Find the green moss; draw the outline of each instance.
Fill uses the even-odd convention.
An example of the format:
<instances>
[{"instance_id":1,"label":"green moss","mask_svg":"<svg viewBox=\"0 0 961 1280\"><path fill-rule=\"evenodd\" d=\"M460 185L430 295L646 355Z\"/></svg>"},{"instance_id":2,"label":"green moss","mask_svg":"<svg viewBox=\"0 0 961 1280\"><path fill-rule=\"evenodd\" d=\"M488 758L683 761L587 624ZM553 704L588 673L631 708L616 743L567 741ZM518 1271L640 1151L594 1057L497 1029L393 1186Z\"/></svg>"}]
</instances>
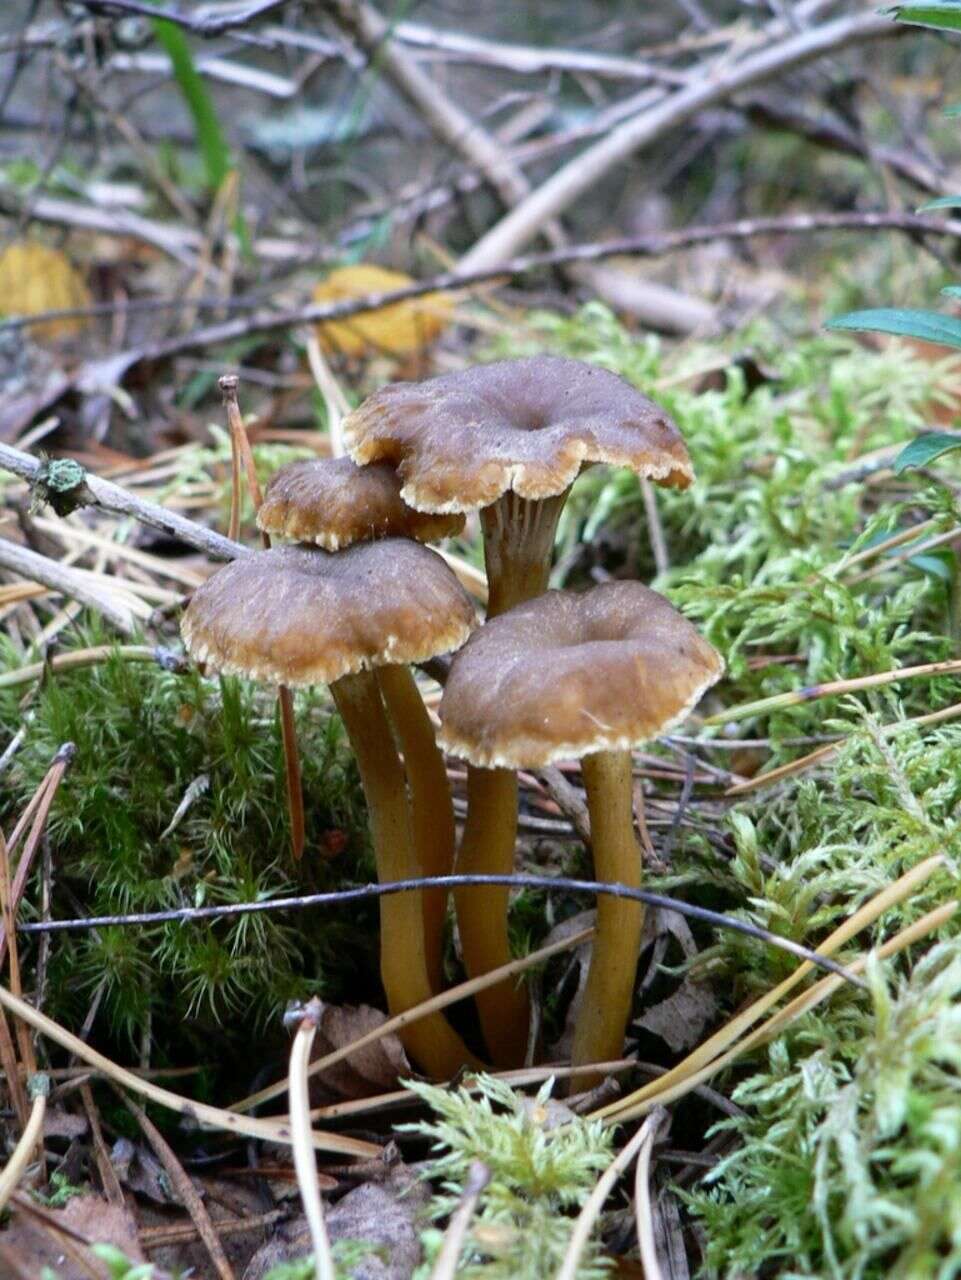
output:
<instances>
[{"instance_id":1,"label":"green moss","mask_svg":"<svg viewBox=\"0 0 961 1280\"><path fill-rule=\"evenodd\" d=\"M280 732L272 695L235 679L209 680L115 657L95 667L49 678L30 701L28 735L9 772L0 805L7 816L21 807L42 778L56 749L67 740L78 748L48 822L56 878L57 914L95 915L238 902L328 886L370 875L364 806L356 772L338 720L320 693L298 695L297 712L308 823L306 859L297 867L290 860ZM60 936L52 949L48 1009L72 1026L82 1019L94 991L102 989L102 1011L117 1034L137 1039L152 1012L155 1041L187 1033L198 1038L211 1023L227 1023L240 1037L281 1011L290 995L317 990L336 999L347 983L375 988L376 910L354 907L350 918L333 913L261 914L208 924L117 927ZM20 690L0 692L0 729L9 736L21 720ZM317 855L333 830L347 833L347 847L331 862ZM95 628L82 628L73 637L77 646L104 640ZM176 825L173 817L187 796L191 800ZM9 650L0 656L10 666L18 660Z\"/></svg>"},{"instance_id":2,"label":"green moss","mask_svg":"<svg viewBox=\"0 0 961 1280\"><path fill-rule=\"evenodd\" d=\"M407 1085L432 1108L434 1117L402 1128L430 1140L432 1154L422 1174L441 1185L430 1206L430 1219L445 1222L459 1202L475 1161L482 1161L490 1173L490 1182L482 1192L456 1274L493 1280L552 1280L565 1256L573 1221L613 1154L613 1133L600 1122L552 1111L550 1080L533 1100L513 1091L502 1081L480 1075L475 1092L462 1087L455 1091L411 1081ZM597 1280L609 1272L595 1235L585 1250L577 1275L585 1280Z\"/></svg>"},{"instance_id":3,"label":"green moss","mask_svg":"<svg viewBox=\"0 0 961 1280\"><path fill-rule=\"evenodd\" d=\"M866 484L874 451L898 447L928 425L931 406L959 387L957 361L929 361L894 343L878 354L836 336L801 340L788 350L761 325L729 340L732 353L749 346L775 379L749 393L741 370L732 365L721 389L697 392L693 369L718 366L720 351L694 345L666 357L655 340L627 334L604 309L593 305L573 318L539 317L532 326L529 346L591 358L634 381L670 408L689 444L698 482L687 492L656 492L672 568L656 581L704 629L728 660L728 677L712 694L716 709L817 683L954 657L958 650L950 634L952 561L908 560L859 584L839 569L844 555L931 516L947 529L957 523L957 462L937 467L944 484L915 474L892 486ZM729 1125L733 1148L689 1205L701 1219L711 1275L945 1278L961 1271L958 1207L961 1074L957 1054L961 935L956 919L942 928L940 945L923 944L872 971L872 1002L845 990L780 1036L768 1053L748 1056L712 1083L734 1095L746 1114ZM739 914L797 941L816 942L894 878L934 853L946 854L947 867L857 940L866 947L957 895L961 854L961 721L882 733L888 724L961 702L961 680L943 678L908 681L847 697L801 703L731 725L731 734L766 744L745 755L748 771L794 760L827 734L846 739L827 767L746 797L713 822L722 830L679 830L669 874L649 879L653 888L683 887L684 897ZM633 478L598 468L580 478L564 516L560 562L572 584L590 581L584 544L601 538L608 571L653 579L642 496ZM794 961L757 940L696 929L698 975L713 977L729 1012L794 970ZM738 753L706 751L703 758L737 769Z\"/></svg>"}]
</instances>

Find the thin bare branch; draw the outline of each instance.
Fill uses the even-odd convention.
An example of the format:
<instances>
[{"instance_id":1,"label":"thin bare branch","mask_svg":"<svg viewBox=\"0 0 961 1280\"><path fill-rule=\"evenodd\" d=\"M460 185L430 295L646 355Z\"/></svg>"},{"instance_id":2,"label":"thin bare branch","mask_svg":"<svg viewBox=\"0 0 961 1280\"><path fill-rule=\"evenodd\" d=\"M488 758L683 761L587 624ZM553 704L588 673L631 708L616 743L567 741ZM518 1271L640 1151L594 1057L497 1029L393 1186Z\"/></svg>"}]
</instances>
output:
<instances>
[{"instance_id":1,"label":"thin bare branch","mask_svg":"<svg viewBox=\"0 0 961 1280\"><path fill-rule=\"evenodd\" d=\"M658 104L627 121L565 165L483 236L460 261L460 270L465 276L509 258L541 231L545 225L591 189L618 163L703 111L738 92L828 54L835 54L854 44L880 38L889 38L904 32L889 18L864 12L788 36L713 75L699 77Z\"/></svg>"},{"instance_id":2,"label":"thin bare branch","mask_svg":"<svg viewBox=\"0 0 961 1280\"><path fill-rule=\"evenodd\" d=\"M849 977L843 967L804 946L747 921L710 910L675 898L611 881L602 882L564 877L550 877L524 874L508 875L493 874L461 875L455 874L366 884L350 888L308 895L147 913L33 922L19 926L20 933L64 932L111 926L138 926L173 921L193 921L238 916L276 910L299 910L320 906L335 905L424 888L451 888L474 885L488 885L597 894L643 902L647 905L668 909L717 927L730 929L766 942L843 977ZM858 979L853 985L864 985Z\"/></svg>"}]
</instances>

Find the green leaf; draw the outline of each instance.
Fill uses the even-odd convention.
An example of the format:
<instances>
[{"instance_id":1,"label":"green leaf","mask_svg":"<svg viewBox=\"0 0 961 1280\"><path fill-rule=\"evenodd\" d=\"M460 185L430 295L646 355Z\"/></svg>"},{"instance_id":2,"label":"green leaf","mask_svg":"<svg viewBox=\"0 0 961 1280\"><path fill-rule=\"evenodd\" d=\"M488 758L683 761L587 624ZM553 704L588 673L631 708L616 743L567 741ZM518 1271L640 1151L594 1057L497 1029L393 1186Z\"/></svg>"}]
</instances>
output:
<instances>
[{"instance_id":1,"label":"green leaf","mask_svg":"<svg viewBox=\"0 0 961 1280\"><path fill-rule=\"evenodd\" d=\"M919 4L898 4L891 11L894 17L901 22L947 30L961 31L961 0L939 0L939 2Z\"/></svg>"},{"instance_id":2,"label":"green leaf","mask_svg":"<svg viewBox=\"0 0 961 1280\"><path fill-rule=\"evenodd\" d=\"M211 97L195 65L187 39L182 29L167 21L153 19L152 26L159 41L170 59L174 76L193 118L198 144L203 158L208 185L212 192L218 191L232 166L230 151Z\"/></svg>"},{"instance_id":3,"label":"green leaf","mask_svg":"<svg viewBox=\"0 0 961 1280\"><path fill-rule=\"evenodd\" d=\"M949 297L957 298L961 297L961 286L946 286L940 291L942 295Z\"/></svg>"},{"instance_id":4,"label":"green leaf","mask_svg":"<svg viewBox=\"0 0 961 1280\"><path fill-rule=\"evenodd\" d=\"M942 432L932 432L917 437L901 450L891 466L896 474L900 474L909 469L925 466L950 451L961 449L961 436Z\"/></svg>"},{"instance_id":5,"label":"green leaf","mask_svg":"<svg viewBox=\"0 0 961 1280\"><path fill-rule=\"evenodd\" d=\"M899 336L913 337L924 341L961 349L961 319L923 310L888 308L880 308L852 312L827 322L827 328L878 332Z\"/></svg>"},{"instance_id":6,"label":"green leaf","mask_svg":"<svg viewBox=\"0 0 961 1280\"><path fill-rule=\"evenodd\" d=\"M949 195L928 202L924 204L917 209L918 214L934 210L961 207L961 195Z\"/></svg>"},{"instance_id":7,"label":"green leaf","mask_svg":"<svg viewBox=\"0 0 961 1280\"><path fill-rule=\"evenodd\" d=\"M948 557L923 553L909 559L906 563L926 574L950 584L952 578L952 568L948 561Z\"/></svg>"}]
</instances>

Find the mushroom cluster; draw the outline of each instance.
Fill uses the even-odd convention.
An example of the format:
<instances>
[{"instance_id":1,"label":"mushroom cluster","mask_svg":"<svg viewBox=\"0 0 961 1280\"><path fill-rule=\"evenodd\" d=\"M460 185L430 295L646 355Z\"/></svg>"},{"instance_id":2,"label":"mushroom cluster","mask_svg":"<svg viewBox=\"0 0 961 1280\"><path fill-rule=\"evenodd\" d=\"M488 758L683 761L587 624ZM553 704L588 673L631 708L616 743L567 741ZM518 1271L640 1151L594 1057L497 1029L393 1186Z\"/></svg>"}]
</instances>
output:
<instances>
[{"instance_id":1,"label":"mushroom cluster","mask_svg":"<svg viewBox=\"0 0 961 1280\"><path fill-rule=\"evenodd\" d=\"M328 684L358 759L381 880L457 872L510 874L514 867L518 805L516 771L562 759L580 759L591 818L592 849L596 878L639 886L642 856L633 829L631 750L686 715L723 670L719 655L665 599L637 582L616 582L579 593L547 590L556 525L571 486L581 469L597 463L621 466L661 484L687 487L694 475L678 429L660 407L613 373L572 359L536 357L502 361L414 383L392 383L368 398L342 425L349 459L295 463L275 474L257 518L263 530L301 544L253 554L220 570L195 594L182 623L188 650L212 667L283 685ZM605 895L599 903L592 959L575 1029L574 1061L579 1067L619 1055L630 1011L641 938L642 910L638 903ZM446 896L437 889L381 899L381 972L391 1013L401 1012L439 990ZM454 893L464 965L473 978L509 961L507 888L468 886ZM505 982L477 994L478 1016L488 1054L496 1065L518 1065L528 1048L529 1012L524 989ZM477 629L473 606L444 560L422 543L459 532L467 512L479 513L490 597L486 622ZM440 705L440 746L468 763L467 813L455 862L454 812L443 757L410 666L447 652L455 653ZM444 1018L437 1013L406 1028L405 1045L424 1071L444 1076L475 1060Z\"/></svg>"}]
</instances>

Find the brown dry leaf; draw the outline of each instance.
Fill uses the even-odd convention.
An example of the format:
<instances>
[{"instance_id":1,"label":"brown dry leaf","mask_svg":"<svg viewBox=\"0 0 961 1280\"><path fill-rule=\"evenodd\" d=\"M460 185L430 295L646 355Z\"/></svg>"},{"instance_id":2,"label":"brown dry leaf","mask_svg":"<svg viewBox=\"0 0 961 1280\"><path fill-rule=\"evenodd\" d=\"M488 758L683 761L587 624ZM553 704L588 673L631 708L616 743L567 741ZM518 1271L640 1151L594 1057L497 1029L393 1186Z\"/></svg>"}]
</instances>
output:
<instances>
[{"instance_id":1,"label":"brown dry leaf","mask_svg":"<svg viewBox=\"0 0 961 1280\"><path fill-rule=\"evenodd\" d=\"M130 1190L157 1204L179 1206L180 1202L175 1194L165 1171L154 1153L144 1144L136 1144L126 1138L119 1138L110 1150L110 1161L121 1184Z\"/></svg>"},{"instance_id":2,"label":"brown dry leaf","mask_svg":"<svg viewBox=\"0 0 961 1280\"><path fill-rule=\"evenodd\" d=\"M325 350L357 358L379 352L401 356L421 351L435 339L450 322L454 304L447 295L433 293L338 321L333 321L317 325L318 338ZM334 270L316 286L312 298L318 303L342 301L405 288L416 283L410 276L372 264L358 264Z\"/></svg>"},{"instance_id":3,"label":"brown dry leaf","mask_svg":"<svg viewBox=\"0 0 961 1280\"><path fill-rule=\"evenodd\" d=\"M663 1001L646 1010L643 1015L635 1020L634 1025L660 1037L674 1053L689 1049L703 1038L705 1030L716 1018L718 1011L718 1002L708 986L685 978L674 992Z\"/></svg>"},{"instance_id":4,"label":"brown dry leaf","mask_svg":"<svg viewBox=\"0 0 961 1280\"><path fill-rule=\"evenodd\" d=\"M675 1052L687 1048L699 1040L705 1027L717 1015L717 1002L709 987L685 977L671 996L648 1009L633 1024L660 1036ZM676 940L686 960L692 959L697 953L696 943L685 918L676 911L659 908L646 911L641 947L642 958L648 957L637 987L639 992L645 991L658 975L671 940ZM592 946L588 941L572 952L572 962L579 966L578 986L568 1008L563 1034L551 1048L552 1055L564 1060L569 1059L574 1028L585 983ZM595 911L585 911L564 921L551 931L545 942L555 942L594 923Z\"/></svg>"},{"instance_id":5,"label":"brown dry leaf","mask_svg":"<svg viewBox=\"0 0 961 1280\"><path fill-rule=\"evenodd\" d=\"M82 278L65 254L58 250L34 241L18 241L8 246L0 256L0 297L4 313L8 315L36 315L48 311L90 306L91 296ZM33 340L57 340L74 336L82 330L85 321L79 318L45 321L30 328L30 333Z\"/></svg>"},{"instance_id":6,"label":"brown dry leaf","mask_svg":"<svg viewBox=\"0 0 961 1280\"><path fill-rule=\"evenodd\" d=\"M58 1107L48 1107L44 1115L43 1128L44 1139L56 1138L72 1140L82 1137L88 1132L89 1125L85 1116L72 1113Z\"/></svg>"},{"instance_id":7,"label":"brown dry leaf","mask_svg":"<svg viewBox=\"0 0 961 1280\"><path fill-rule=\"evenodd\" d=\"M350 1099L366 1097L395 1088L398 1080L413 1073L397 1035L389 1034L366 1046L318 1075L315 1079L320 1085L339 1096ZM369 1006L339 1006L324 1004L312 1054L315 1060L347 1045L380 1026L387 1020L384 1013Z\"/></svg>"},{"instance_id":8,"label":"brown dry leaf","mask_svg":"<svg viewBox=\"0 0 961 1280\"><path fill-rule=\"evenodd\" d=\"M99 1194L74 1196L61 1210L44 1210L47 1219L82 1237L91 1243L110 1244L121 1250L131 1261L140 1262L147 1260L140 1248L133 1216L126 1207L113 1204ZM0 1232L0 1241L15 1259L25 1275L40 1278L46 1266L55 1272L58 1280L90 1280L90 1274L66 1257L54 1231L15 1205L9 1225ZM95 1270L106 1271L80 1244L74 1244L75 1248L88 1257Z\"/></svg>"},{"instance_id":9,"label":"brown dry leaf","mask_svg":"<svg viewBox=\"0 0 961 1280\"><path fill-rule=\"evenodd\" d=\"M393 1171L388 1182L363 1184L349 1193L325 1214L328 1231L332 1243L342 1239L369 1243L373 1252L352 1271L353 1280L409 1280L421 1259L418 1215L428 1200L428 1189L409 1170L401 1166ZM258 1251L243 1274L243 1280L263 1280L273 1266L304 1257L311 1252L311 1240L306 1221L301 1217L283 1226L271 1242Z\"/></svg>"}]
</instances>

